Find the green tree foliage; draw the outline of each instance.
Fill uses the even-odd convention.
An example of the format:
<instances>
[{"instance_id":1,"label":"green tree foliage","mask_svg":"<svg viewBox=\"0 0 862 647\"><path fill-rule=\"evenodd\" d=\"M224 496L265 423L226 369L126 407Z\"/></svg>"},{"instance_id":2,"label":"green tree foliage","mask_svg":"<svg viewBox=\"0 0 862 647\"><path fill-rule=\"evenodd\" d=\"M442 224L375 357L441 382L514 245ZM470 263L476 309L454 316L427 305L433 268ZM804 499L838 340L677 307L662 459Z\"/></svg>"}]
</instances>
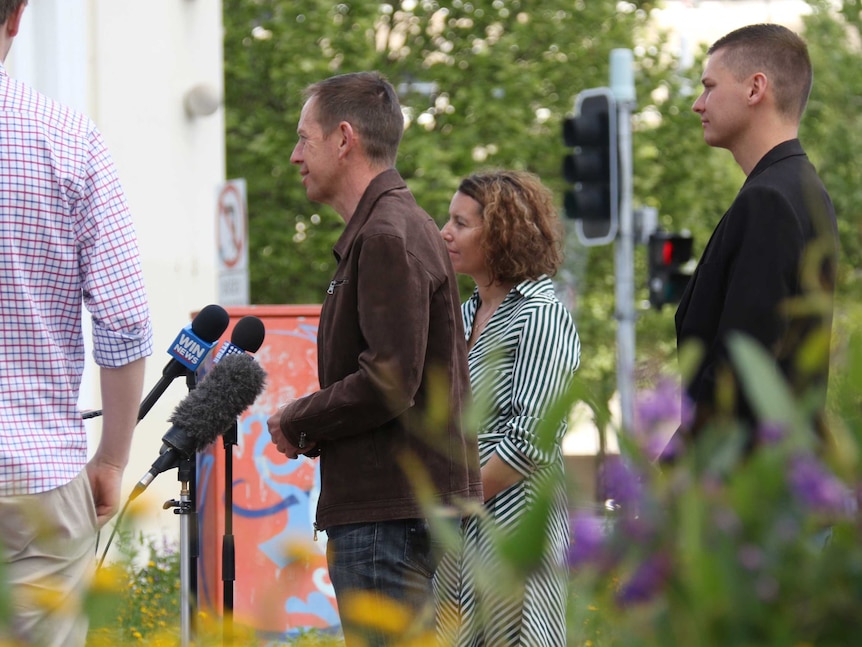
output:
<instances>
[{"instance_id":1,"label":"green tree foliage","mask_svg":"<svg viewBox=\"0 0 862 647\"><path fill-rule=\"evenodd\" d=\"M463 176L483 167L520 168L535 172L561 196L562 120L571 110L578 91L607 84L609 51L616 47L633 47L633 36L646 24L651 3L587 3L556 0L533 4L510 0L441 3L425 1L380 4L360 2L335 4L319 0L283 1L224 0L228 176L247 178L250 218L252 293L254 303L319 302L335 265L330 250L341 230L340 218L327 207L309 203L289 159L302 100L300 91L308 84L332 74L368 69L381 70L398 89L409 121L397 165L422 206L443 224L451 196ZM572 290L577 309L585 309L578 322L589 358L583 369L611 391L613 384L613 262L607 248L589 250L575 246L564 275Z\"/></svg>"},{"instance_id":2,"label":"green tree foliage","mask_svg":"<svg viewBox=\"0 0 862 647\"><path fill-rule=\"evenodd\" d=\"M663 35L651 26L649 15L653 2L598 2L499 0L454 1L410 0L392 3L334 2L327 0L224 0L227 151L228 176L248 179L252 300L256 303L319 303L335 266L330 249L344 226L332 209L309 202L290 159L304 86L332 74L368 69L379 69L398 88L408 122L397 166L422 206L442 224L460 178L480 168L520 168L535 172L562 198L561 160L564 153L559 127L581 89L607 85L609 51L618 47L634 47L637 101L633 123L634 204L657 207L664 229L692 231L696 256L745 179L728 152L707 147L691 105L699 92L704 50L689 68L682 68ZM860 202L862 186L854 159L862 133L859 64L860 0L846 1L839 16L825 0L811 0L814 11L805 24L815 69L815 86L800 136L830 190L840 215L842 244L842 294L853 296L860 292ZM602 397L615 389L614 265L611 247L583 248L576 239L568 220L567 261L558 278L567 290L585 350L581 373ZM657 312L641 307L637 323L638 360L645 383L676 359L672 306ZM640 246L635 253L637 297L646 300L646 251Z\"/></svg>"},{"instance_id":3,"label":"green tree foliage","mask_svg":"<svg viewBox=\"0 0 862 647\"><path fill-rule=\"evenodd\" d=\"M365 69L380 69L398 88L409 119L398 166L422 205L442 221L459 178L481 166L529 168L559 187L561 148L559 124L580 89L607 83L607 61L610 48L631 46L632 33L647 15L634 4L544 2L534 8L517 1L453 2L403 2L397 5L360 2L336 4L318 0L258 2L250 0L225 0L225 62L229 175L248 178L252 237L252 292L256 302L319 302L321 286L327 282L333 263L325 251L341 229L329 210L309 204L290 161L303 86L332 74Z\"/></svg>"},{"instance_id":4,"label":"green tree foliage","mask_svg":"<svg viewBox=\"0 0 862 647\"><path fill-rule=\"evenodd\" d=\"M842 303L858 302L862 296L862 217L862 178L858 158L862 145L862 73L860 45L862 34L862 0L846 0L836 15L832 3L824 0L811 0L812 14L805 18L805 33L814 69L814 83L807 111L801 126L800 137L832 197L836 208L841 245L839 298Z\"/></svg>"}]
</instances>

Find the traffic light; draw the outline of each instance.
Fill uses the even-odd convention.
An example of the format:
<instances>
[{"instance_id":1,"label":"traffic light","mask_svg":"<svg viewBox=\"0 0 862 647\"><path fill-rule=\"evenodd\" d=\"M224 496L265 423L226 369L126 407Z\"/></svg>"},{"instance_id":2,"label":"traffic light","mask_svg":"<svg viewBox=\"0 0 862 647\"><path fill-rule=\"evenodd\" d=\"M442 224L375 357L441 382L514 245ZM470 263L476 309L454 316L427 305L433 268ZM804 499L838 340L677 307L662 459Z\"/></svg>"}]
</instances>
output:
<instances>
[{"instance_id":1,"label":"traffic light","mask_svg":"<svg viewBox=\"0 0 862 647\"><path fill-rule=\"evenodd\" d=\"M659 310L665 305L679 302L692 274L692 260L693 238L689 232L674 233L658 230L650 235L648 243L649 289L649 298L651 306Z\"/></svg>"},{"instance_id":2,"label":"traffic light","mask_svg":"<svg viewBox=\"0 0 862 647\"><path fill-rule=\"evenodd\" d=\"M565 118L563 125L563 138L565 145L574 149L564 157L563 176L572 186L564 195L565 216L578 221L585 243L602 244L612 241L616 235L618 226L619 194L619 177L617 130L617 111L614 96L609 88L593 88L581 92L577 97L574 116Z\"/></svg>"}]
</instances>

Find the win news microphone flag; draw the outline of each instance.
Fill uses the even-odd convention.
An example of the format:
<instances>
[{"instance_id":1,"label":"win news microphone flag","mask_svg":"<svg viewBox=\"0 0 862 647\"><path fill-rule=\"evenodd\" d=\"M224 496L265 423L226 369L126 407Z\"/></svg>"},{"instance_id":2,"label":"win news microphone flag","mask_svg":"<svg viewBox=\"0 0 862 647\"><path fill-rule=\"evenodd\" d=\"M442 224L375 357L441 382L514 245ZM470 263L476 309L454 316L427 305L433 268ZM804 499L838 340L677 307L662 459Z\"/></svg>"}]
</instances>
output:
<instances>
[{"instance_id":1,"label":"win news microphone flag","mask_svg":"<svg viewBox=\"0 0 862 647\"><path fill-rule=\"evenodd\" d=\"M229 316L226 310L219 305L211 304L202 309L190 324L182 329L167 351L173 357L165 369L164 374L172 373L178 371L180 375L187 370L192 372L196 371L209 353L215 346L219 338L227 328L229 321Z\"/></svg>"},{"instance_id":2,"label":"win news microphone flag","mask_svg":"<svg viewBox=\"0 0 862 647\"><path fill-rule=\"evenodd\" d=\"M160 455L134 488L130 500L140 495L158 474L177 466L182 459L189 458L215 441L254 401L262 392L265 385L266 373L252 357L243 353L225 357L209 371L205 380L179 403L169 419L172 425L162 438L163 444Z\"/></svg>"},{"instance_id":3,"label":"win news microphone flag","mask_svg":"<svg viewBox=\"0 0 862 647\"><path fill-rule=\"evenodd\" d=\"M246 352L253 353L260 349L265 337L265 328L263 323L258 317L252 316L245 316L238 321L233 330L230 341L222 345L213 361L217 363L223 358L228 355L235 354L241 354Z\"/></svg>"},{"instance_id":4,"label":"win news microphone flag","mask_svg":"<svg viewBox=\"0 0 862 647\"><path fill-rule=\"evenodd\" d=\"M232 332L230 341L225 341L215 355L207 358L196 371L197 381L203 380L212 367L225 357L231 355L254 353L261 347L265 337L265 327L262 321L256 316L244 316L236 324Z\"/></svg>"}]
</instances>

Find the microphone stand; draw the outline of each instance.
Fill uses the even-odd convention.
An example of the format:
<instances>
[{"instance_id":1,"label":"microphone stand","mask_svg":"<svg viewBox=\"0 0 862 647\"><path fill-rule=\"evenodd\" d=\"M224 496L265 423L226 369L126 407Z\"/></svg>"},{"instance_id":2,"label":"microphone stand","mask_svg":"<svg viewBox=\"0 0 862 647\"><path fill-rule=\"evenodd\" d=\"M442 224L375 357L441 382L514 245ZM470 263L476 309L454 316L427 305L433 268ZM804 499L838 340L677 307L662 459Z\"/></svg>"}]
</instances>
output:
<instances>
[{"instance_id":1,"label":"microphone stand","mask_svg":"<svg viewBox=\"0 0 862 647\"><path fill-rule=\"evenodd\" d=\"M224 499L224 533L222 545L223 614L223 645L233 645L233 621L235 570L235 539L233 533L233 498L232 493L233 487L233 456L232 447L237 444L238 436L238 425L236 420L223 435L223 444L225 452L224 461L225 486Z\"/></svg>"},{"instance_id":2,"label":"microphone stand","mask_svg":"<svg viewBox=\"0 0 862 647\"><path fill-rule=\"evenodd\" d=\"M191 487L194 477L194 465L196 456L181 459L178 468L178 479L180 483L180 500L170 500L164 503L164 509L174 507L174 513L180 516L180 593L181 647L190 647L192 632L192 588L191 584L192 562L192 557L187 547L190 541L192 516L194 512L194 504L191 495Z\"/></svg>"},{"instance_id":3,"label":"microphone stand","mask_svg":"<svg viewBox=\"0 0 862 647\"><path fill-rule=\"evenodd\" d=\"M191 456L180 459L178 467L178 480L180 484L180 498L166 501L163 505L163 509L174 508L174 514L180 516L180 610L181 647L190 647L195 630L193 612L197 599L197 560L199 556L199 543L196 507L196 465L197 455L195 451ZM189 393L196 388L196 373L189 371L185 373Z\"/></svg>"},{"instance_id":4,"label":"microphone stand","mask_svg":"<svg viewBox=\"0 0 862 647\"><path fill-rule=\"evenodd\" d=\"M140 406L137 420L140 422L150 410L161 396L175 379L184 374L188 375L193 374L185 368L179 372L169 372L163 375L152 389L143 400Z\"/></svg>"},{"instance_id":5,"label":"microphone stand","mask_svg":"<svg viewBox=\"0 0 862 647\"><path fill-rule=\"evenodd\" d=\"M195 452L190 459L188 468L189 476L188 486L190 499L190 513L188 521L187 547L190 558L188 565L189 589L193 603L197 604L198 578L198 561L200 552L199 537L199 526L196 507L197 497L197 456ZM189 371L186 375L187 391L192 392L197 386L197 376L195 372Z\"/></svg>"}]
</instances>

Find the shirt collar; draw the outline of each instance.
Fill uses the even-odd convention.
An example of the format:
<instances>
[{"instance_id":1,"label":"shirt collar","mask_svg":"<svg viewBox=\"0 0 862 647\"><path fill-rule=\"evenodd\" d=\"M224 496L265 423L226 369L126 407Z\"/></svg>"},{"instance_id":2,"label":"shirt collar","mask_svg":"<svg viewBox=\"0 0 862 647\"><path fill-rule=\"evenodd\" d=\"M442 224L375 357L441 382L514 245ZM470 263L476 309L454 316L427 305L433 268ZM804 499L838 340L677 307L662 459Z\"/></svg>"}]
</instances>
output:
<instances>
[{"instance_id":1,"label":"shirt collar","mask_svg":"<svg viewBox=\"0 0 862 647\"><path fill-rule=\"evenodd\" d=\"M543 274L537 279L526 279L512 288L525 298L529 298L544 293L553 292L553 285L549 277Z\"/></svg>"},{"instance_id":2,"label":"shirt collar","mask_svg":"<svg viewBox=\"0 0 862 647\"><path fill-rule=\"evenodd\" d=\"M790 157L799 156L805 157L806 155L798 138L794 138L783 142L775 146L760 159L746 179L746 183L752 178L756 177L770 166L777 162Z\"/></svg>"},{"instance_id":3,"label":"shirt collar","mask_svg":"<svg viewBox=\"0 0 862 647\"><path fill-rule=\"evenodd\" d=\"M504 300L504 303L510 299L512 294L516 293L522 298L528 298L545 293L554 293L553 283L548 276L543 274L537 279L527 279L515 285ZM478 290L476 286L469 300L473 303L474 311L478 308L479 295Z\"/></svg>"}]
</instances>

